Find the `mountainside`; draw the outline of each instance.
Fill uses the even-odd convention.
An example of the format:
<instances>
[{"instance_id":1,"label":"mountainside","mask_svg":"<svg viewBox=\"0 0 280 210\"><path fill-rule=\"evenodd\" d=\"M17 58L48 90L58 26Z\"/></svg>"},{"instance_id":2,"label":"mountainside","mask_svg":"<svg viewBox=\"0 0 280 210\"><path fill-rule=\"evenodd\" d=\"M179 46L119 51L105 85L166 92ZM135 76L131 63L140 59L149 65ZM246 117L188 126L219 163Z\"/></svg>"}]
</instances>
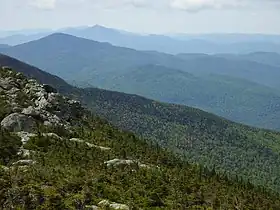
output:
<instances>
[{"instance_id":1,"label":"mountainside","mask_svg":"<svg viewBox=\"0 0 280 210\"><path fill-rule=\"evenodd\" d=\"M146 63L162 62L167 63L170 61L165 59L171 56L160 53L158 56L150 56L150 53L141 52L127 48L115 47L107 43L101 43L64 34L54 34L40 40L16 46L8 50L3 50L4 53L17 58L26 62L31 63L49 72L70 80L71 80L82 72L92 74L95 70L102 76L114 72L124 71L131 66ZM176 61L180 61L179 59L171 58ZM46 62L47 59L51 62ZM43 51L38 49L44 49ZM73 59L75 56L75 62Z\"/></svg>"},{"instance_id":2,"label":"mountainside","mask_svg":"<svg viewBox=\"0 0 280 210\"><path fill-rule=\"evenodd\" d=\"M240 43L253 42L265 42L276 43L280 43L280 36L276 34L275 35L271 34L260 34L230 33L210 33L206 34L170 34L171 37L182 40L189 40L195 38L204 40L208 41L223 44L221 43L228 44Z\"/></svg>"},{"instance_id":3,"label":"mountainside","mask_svg":"<svg viewBox=\"0 0 280 210\"><path fill-rule=\"evenodd\" d=\"M0 69L1 96L0 101L0 119L1 123L0 140L0 208L5 209L117 209L127 210L132 209L228 209L275 209L280 206L280 201L276 194L274 195L241 180L230 178L226 175L218 176L213 169L203 168L197 165L191 165L184 162L157 146L153 146L127 132L123 132L113 127L105 121L93 116L81 106L79 102L71 100L59 94L51 86L40 85L33 80L29 80L21 74L4 67Z\"/></svg>"},{"instance_id":4,"label":"mountainside","mask_svg":"<svg viewBox=\"0 0 280 210\"><path fill-rule=\"evenodd\" d=\"M10 66L14 69L19 69L19 71L29 78L34 78L39 82L43 84L49 84L56 87L60 89L68 89L72 87L62 79L56 76L50 74L46 72L44 72L37 68L33 66L29 65L11 57L9 57L5 55L0 54L0 66Z\"/></svg>"},{"instance_id":5,"label":"mountainside","mask_svg":"<svg viewBox=\"0 0 280 210\"><path fill-rule=\"evenodd\" d=\"M154 52L143 52L125 48L115 47L107 43L100 43L63 34L55 34L40 40L13 47L2 51L19 59L59 76L75 85L82 87L97 87L137 94L166 102L175 103L197 107L235 121L255 126L273 129L279 129L280 125L278 118L279 109L278 105L280 84L278 80L280 76L280 67L260 63L253 61L220 57L203 54L180 54L175 56ZM191 78L181 75L189 75L193 74Z\"/></svg>"},{"instance_id":6,"label":"mountainside","mask_svg":"<svg viewBox=\"0 0 280 210\"><path fill-rule=\"evenodd\" d=\"M257 185L268 187L276 191L280 191L278 175L280 171L280 158L279 154L280 146L280 134L272 131L254 128L234 123L203 111L189 107L162 103L137 96L92 88L84 89L70 88L64 88L61 92L79 99L89 108L95 113L107 119L111 122L119 127L133 132L151 142L158 143L161 147L165 147L180 155L189 161L198 162L210 168L214 167L219 174L226 174L230 177L238 176ZM29 74L33 75L34 68L30 67ZM62 86L56 84L58 89ZM42 72L41 76L46 73ZM11 59L6 56L6 59Z\"/></svg>"},{"instance_id":7,"label":"mountainside","mask_svg":"<svg viewBox=\"0 0 280 210\"><path fill-rule=\"evenodd\" d=\"M160 66L150 65L146 65L133 69L129 72L120 76L116 76L112 79L97 81L94 84L99 87L143 96L157 100L170 103L182 104L199 108L219 115L238 122L242 122L251 125L280 130L280 122L278 117L280 114L280 95L278 91L249 81L226 76L214 75L201 77L197 77L185 72ZM89 83L87 80L85 83Z\"/></svg>"},{"instance_id":8,"label":"mountainside","mask_svg":"<svg viewBox=\"0 0 280 210\"><path fill-rule=\"evenodd\" d=\"M217 54L217 56L222 57L229 59L240 60L248 60L252 61L269 65L273 66L280 67L280 54L271 52L253 52L255 53L243 54L236 55L230 54Z\"/></svg>"},{"instance_id":9,"label":"mountainside","mask_svg":"<svg viewBox=\"0 0 280 210\"><path fill-rule=\"evenodd\" d=\"M20 44L21 44L35 40L39 39L50 34L52 32L43 32L45 33L31 34L27 35L23 34L15 34L4 37L0 37L0 44L2 44L14 46Z\"/></svg>"},{"instance_id":10,"label":"mountainside","mask_svg":"<svg viewBox=\"0 0 280 210\"><path fill-rule=\"evenodd\" d=\"M249 59L235 59L215 56L205 55L198 54L200 55L196 56L192 54L179 54L178 57L187 61L187 71L198 75L217 74L246 79L250 81L254 82L274 88L280 89L280 85L276 78L276 77L280 76L280 68L276 66L271 65L267 65L260 62L252 61Z\"/></svg>"},{"instance_id":11,"label":"mountainside","mask_svg":"<svg viewBox=\"0 0 280 210\"><path fill-rule=\"evenodd\" d=\"M139 51L133 50L128 48L116 47L106 43L102 43L76 37L64 34L53 34L39 40L1 50L4 53L11 56L34 65L49 72L59 76L69 81L72 81L77 78L80 80L75 81L82 84L84 79L100 79L113 77L118 74L129 72L131 68L141 65L148 65L150 64L159 65L192 73L196 75L219 74L241 78L276 88L280 88L277 78L280 78L280 68L252 61L244 60L233 60L215 56L196 54L180 54L176 56L162 53Z\"/></svg>"}]
</instances>

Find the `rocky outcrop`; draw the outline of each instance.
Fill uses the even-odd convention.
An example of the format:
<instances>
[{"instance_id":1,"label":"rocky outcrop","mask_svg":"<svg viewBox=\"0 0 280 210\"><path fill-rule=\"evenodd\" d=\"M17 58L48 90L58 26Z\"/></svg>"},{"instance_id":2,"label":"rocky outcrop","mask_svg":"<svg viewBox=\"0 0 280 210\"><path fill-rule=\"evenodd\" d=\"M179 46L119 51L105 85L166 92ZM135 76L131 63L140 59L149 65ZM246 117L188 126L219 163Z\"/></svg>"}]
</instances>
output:
<instances>
[{"instance_id":1,"label":"rocky outcrop","mask_svg":"<svg viewBox=\"0 0 280 210\"><path fill-rule=\"evenodd\" d=\"M55 139L62 140L62 138L56 134L54 133L43 133L42 135L45 137L50 137Z\"/></svg>"},{"instance_id":2,"label":"rocky outcrop","mask_svg":"<svg viewBox=\"0 0 280 210\"><path fill-rule=\"evenodd\" d=\"M21 148L20 149L17 154L18 155L24 158L30 158L31 154L36 152L29 150Z\"/></svg>"},{"instance_id":3,"label":"rocky outcrop","mask_svg":"<svg viewBox=\"0 0 280 210\"><path fill-rule=\"evenodd\" d=\"M135 165L141 168L149 168L151 167L145 164L143 164L137 161L131 160L126 160L116 159L112 159L114 160L105 161L104 164L106 164L107 167L115 167L127 165L130 166Z\"/></svg>"},{"instance_id":4,"label":"rocky outcrop","mask_svg":"<svg viewBox=\"0 0 280 210\"><path fill-rule=\"evenodd\" d=\"M107 151L111 149L107 147L98 146L87 142L81 139L75 138L71 138L70 141L81 143L85 144L89 147L93 148L97 148L103 151Z\"/></svg>"},{"instance_id":5,"label":"rocky outcrop","mask_svg":"<svg viewBox=\"0 0 280 210\"><path fill-rule=\"evenodd\" d=\"M25 115L28 115L34 117L39 117L40 115L40 110L35 108L36 107L30 106L28 107L23 109L21 113Z\"/></svg>"},{"instance_id":6,"label":"rocky outcrop","mask_svg":"<svg viewBox=\"0 0 280 210\"><path fill-rule=\"evenodd\" d=\"M5 129L14 132L18 132L22 131L31 132L35 130L37 126L36 123L35 119L30 116L18 113L13 113L5 117L1 122L1 127Z\"/></svg>"},{"instance_id":7,"label":"rocky outcrop","mask_svg":"<svg viewBox=\"0 0 280 210\"><path fill-rule=\"evenodd\" d=\"M18 135L21 139L23 145L27 143L31 137L33 137L37 135L33 133L23 132L22 130L21 132L17 132L16 135Z\"/></svg>"},{"instance_id":8,"label":"rocky outcrop","mask_svg":"<svg viewBox=\"0 0 280 210\"><path fill-rule=\"evenodd\" d=\"M58 126L65 127L65 129L69 129L71 125L83 118L85 114L84 108L81 106L80 102L69 99L57 93L57 90L46 84L41 85L36 82L36 80L30 79L26 79L22 74L14 72L8 68L2 68L0 72L0 88L1 96L11 107L12 113L1 122L1 126L11 131L17 132L21 131L32 132L36 122L38 122L47 126Z\"/></svg>"},{"instance_id":9,"label":"rocky outcrop","mask_svg":"<svg viewBox=\"0 0 280 210\"><path fill-rule=\"evenodd\" d=\"M85 208L87 210L99 210L101 209L97 206L93 205L86 205Z\"/></svg>"},{"instance_id":10,"label":"rocky outcrop","mask_svg":"<svg viewBox=\"0 0 280 210\"><path fill-rule=\"evenodd\" d=\"M21 166L32 165L36 163L36 161L32 160L20 160L18 161L13 163L12 165L14 166L18 165Z\"/></svg>"},{"instance_id":11,"label":"rocky outcrop","mask_svg":"<svg viewBox=\"0 0 280 210\"><path fill-rule=\"evenodd\" d=\"M103 200L99 202L98 205L99 206L104 208L108 208L118 210L129 210L129 206L125 205L126 204L121 204L113 202L111 202L107 200Z\"/></svg>"}]
</instances>

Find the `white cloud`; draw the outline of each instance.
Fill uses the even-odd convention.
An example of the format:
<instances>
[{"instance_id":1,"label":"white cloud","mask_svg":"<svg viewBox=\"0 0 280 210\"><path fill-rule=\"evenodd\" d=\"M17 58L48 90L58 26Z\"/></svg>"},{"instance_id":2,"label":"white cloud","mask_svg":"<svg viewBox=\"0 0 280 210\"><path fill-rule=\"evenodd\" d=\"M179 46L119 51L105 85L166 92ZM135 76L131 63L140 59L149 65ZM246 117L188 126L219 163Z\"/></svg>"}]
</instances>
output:
<instances>
[{"instance_id":1,"label":"white cloud","mask_svg":"<svg viewBox=\"0 0 280 210\"><path fill-rule=\"evenodd\" d=\"M94 3L99 5L100 6L111 7L128 6L141 7L158 9L162 8L177 9L188 11L192 11L192 12L201 10L206 9L215 9L234 8L245 5L249 2L254 2L251 0L93 0ZM274 0L264 0L267 1L276 1ZM253 0L256 1L262 1L260 0Z\"/></svg>"},{"instance_id":2,"label":"white cloud","mask_svg":"<svg viewBox=\"0 0 280 210\"><path fill-rule=\"evenodd\" d=\"M197 11L203 9L218 9L234 7L240 6L242 5L240 0L170 0L170 4L171 8L180 9L188 11Z\"/></svg>"},{"instance_id":3,"label":"white cloud","mask_svg":"<svg viewBox=\"0 0 280 210\"><path fill-rule=\"evenodd\" d=\"M40 9L54 9L56 5L56 0L29 0L29 5Z\"/></svg>"},{"instance_id":4,"label":"white cloud","mask_svg":"<svg viewBox=\"0 0 280 210\"><path fill-rule=\"evenodd\" d=\"M251 7L260 3L264 4L275 3L279 3L280 0L28 0L30 5L37 8L44 9L54 9L56 6L68 4L68 5L75 4L73 5L81 4L85 4L94 6L101 9L111 8L111 9L130 6L130 7L143 8L158 9L167 8L176 10L177 9L192 12L197 12L201 10L208 9L224 9L235 8L244 6Z\"/></svg>"}]
</instances>

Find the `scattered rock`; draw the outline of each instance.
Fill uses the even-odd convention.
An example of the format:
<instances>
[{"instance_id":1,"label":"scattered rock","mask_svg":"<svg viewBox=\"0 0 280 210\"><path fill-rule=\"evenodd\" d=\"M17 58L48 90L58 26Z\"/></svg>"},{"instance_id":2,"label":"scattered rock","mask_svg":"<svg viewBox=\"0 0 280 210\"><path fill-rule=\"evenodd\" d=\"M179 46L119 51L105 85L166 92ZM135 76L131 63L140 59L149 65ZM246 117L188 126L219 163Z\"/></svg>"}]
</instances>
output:
<instances>
[{"instance_id":1,"label":"scattered rock","mask_svg":"<svg viewBox=\"0 0 280 210\"><path fill-rule=\"evenodd\" d=\"M121 210L129 210L129 206L128 206L124 204L122 204L111 202L107 200L103 200L99 202L98 205L98 206L103 207L108 207L112 209Z\"/></svg>"},{"instance_id":2,"label":"scattered rock","mask_svg":"<svg viewBox=\"0 0 280 210\"><path fill-rule=\"evenodd\" d=\"M49 126L56 126L64 124L67 125L69 124L66 122L63 123L61 119L56 115L44 110L42 112L41 110L40 116L43 121L44 121L44 125Z\"/></svg>"},{"instance_id":3,"label":"scattered rock","mask_svg":"<svg viewBox=\"0 0 280 210\"><path fill-rule=\"evenodd\" d=\"M107 167L116 167L122 165L131 165L136 164L139 166L137 167L144 168L149 168L151 167L145 164L143 164L137 161L131 160L124 160L118 159L114 159L112 160L106 161L103 163L107 165Z\"/></svg>"},{"instance_id":4,"label":"scattered rock","mask_svg":"<svg viewBox=\"0 0 280 210\"><path fill-rule=\"evenodd\" d=\"M109 205L109 208L115 209L118 210L116 209L121 210L129 210L129 207L127 205L123 204L122 204L113 203Z\"/></svg>"},{"instance_id":5,"label":"scattered rock","mask_svg":"<svg viewBox=\"0 0 280 210\"><path fill-rule=\"evenodd\" d=\"M1 123L1 126L6 129L13 132L18 132L23 131L30 132L34 130L37 127L36 122L32 117L24 115L24 114L17 113L13 113L4 118Z\"/></svg>"},{"instance_id":6,"label":"scattered rock","mask_svg":"<svg viewBox=\"0 0 280 210\"><path fill-rule=\"evenodd\" d=\"M62 138L56 134L54 133L43 133L43 136L46 137L50 137L55 138L61 140Z\"/></svg>"},{"instance_id":7,"label":"scattered rock","mask_svg":"<svg viewBox=\"0 0 280 210\"><path fill-rule=\"evenodd\" d=\"M1 78L0 81L0 90L4 99L10 105L10 109L12 114L8 116L1 122L1 126L11 131L18 132L22 131L31 132L37 127L36 122L48 126L59 126L65 129L66 132L72 133L71 126L79 126L80 119L82 119L86 114L79 101L71 100L57 93L57 92L54 88L47 84L43 85L38 84L36 80L32 79L27 79L21 74L16 74L8 68L6 74L0 74ZM107 148L100 147L100 149L106 150Z\"/></svg>"},{"instance_id":8,"label":"scattered rock","mask_svg":"<svg viewBox=\"0 0 280 210\"><path fill-rule=\"evenodd\" d=\"M16 134L20 137L23 144L26 144L29 140L30 138L35 136L37 135L33 133L23 132L17 132Z\"/></svg>"},{"instance_id":9,"label":"scattered rock","mask_svg":"<svg viewBox=\"0 0 280 210\"><path fill-rule=\"evenodd\" d=\"M22 114L23 114L36 117L40 116L40 111L34 107L32 106L27 107L29 108L25 108L22 110Z\"/></svg>"},{"instance_id":10,"label":"scattered rock","mask_svg":"<svg viewBox=\"0 0 280 210\"><path fill-rule=\"evenodd\" d=\"M108 200L103 200L99 202L98 205L98 206L102 206L105 207L110 205L110 201Z\"/></svg>"},{"instance_id":11,"label":"scattered rock","mask_svg":"<svg viewBox=\"0 0 280 210\"><path fill-rule=\"evenodd\" d=\"M18 152L17 155L19 155L24 158L30 158L31 153L34 153L34 151L29 150L21 148Z\"/></svg>"},{"instance_id":12,"label":"scattered rock","mask_svg":"<svg viewBox=\"0 0 280 210\"><path fill-rule=\"evenodd\" d=\"M86 205L85 208L87 210L99 210L100 208L98 206L92 205Z\"/></svg>"},{"instance_id":13,"label":"scattered rock","mask_svg":"<svg viewBox=\"0 0 280 210\"><path fill-rule=\"evenodd\" d=\"M13 106L12 108L12 112L16 113L20 113L22 110L22 108L17 106Z\"/></svg>"},{"instance_id":14,"label":"scattered rock","mask_svg":"<svg viewBox=\"0 0 280 210\"><path fill-rule=\"evenodd\" d=\"M14 89L13 83L13 79L10 77L6 77L8 78L1 78L0 83L0 87L4 90L8 91L12 89L13 87Z\"/></svg>"},{"instance_id":15,"label":"scattered rock","mask_svg":"<svg viewBox=\"0 0 280 210\"><path fill-rule=\"evenodd\" d=\"M11 89L7 91L7 94L10 94L8 95L13 97L11 98L15 98L16 97L16 93L17 93L21 90L15 87L12 87Z\"/></svg>"},{"instance_id":16,"label":"scattered rock","mask_svg":"<svg viewBox=\"0 0 280 210\"><path fill-rule=\"evenodd\" d=\"M18 161L13 163L12 165L14 166L15 165L19 165L23 166L26 165L24 166L28 165L32 165L36 163L36 161L32 160L20 160Z\"/></svg>"},{"instance_id":17,"label":"scattered rock","mask_svg":"<svg viewBox=\"0 0 280 210\"><path fill-rule=\"evenodd\" d=\"M40 109L46 109L48 107L49 103L45 97L44 96L44 92L37 92L37 96L38 94L39 96L37 100L35 100L35 104L37 108L38 107Z\"/></svg>"},{"instance_id":18,"label":"scattered rock","mask_svg":"<svg viewBox=\"0 0 280 210\"><path fill-rule=\"evenodd\" d=\"M79 143L83 143L87 145L88 147L101 149L102 151L106 151L111 150L111 148L99 146L89 143L81 139L75 138L71 138L70 141L78 142Z\"/></svg>"}]
</instances>

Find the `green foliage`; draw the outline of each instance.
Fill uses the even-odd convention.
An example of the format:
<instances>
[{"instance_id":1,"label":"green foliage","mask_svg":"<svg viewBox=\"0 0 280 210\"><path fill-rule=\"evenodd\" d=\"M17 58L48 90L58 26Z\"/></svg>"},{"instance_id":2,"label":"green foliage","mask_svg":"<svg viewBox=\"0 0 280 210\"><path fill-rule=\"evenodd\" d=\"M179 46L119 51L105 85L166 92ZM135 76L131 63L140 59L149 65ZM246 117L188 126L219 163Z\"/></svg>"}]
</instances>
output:
<instances>
[{"instance_id":1,"label":"green foliage","mask_svg":"<svg viewBox=\"0 0 280 210\"><path fill-rule=\"evenodd\" d=\"M5 101L6 96L5 95L0 93L0 120L1 120L6 117L10 112L11 114L11 109L9 104Z\"/></svg>"},{"instance_id":2,"label":"green foliage","mask_svg":"<svg viewBox=\"0 0 280 210\"><path fill-rule=\"evenodd\" d=\"M104 198L114 202L128 204L133 209L256 209L277 209L280 205L280 198L261 189L255 188L249 183L232 179L225 175L221 176L211 169L189 164L156 145L151 145L129 133L118 130L99 118L95 117L84 122L84 126L76 129L71 135L95 144L110 147L111 151L102 151L97 148L91 148L84 144L69 141L68 138L58 139L40 136L32 138L24 147L36 151L32 158L37 162L34 166L30 166L27 171L19 172L19 168L12 169L8 172L0 172L0 208L7 209L13 208L20 209L85 209L85 205L95 205ZM115 158L120 158L124 155L132 159L151 165L150 169L140 168L136 169L132 166L112 168L105 168L104 161ZM59 131L49 130L60 135ZM44 129L37 132L42 133Z\"/></svg>"},{"instance_id":3,"label":"green foliage","mask_svg":"<svg viewBox=\"0 0 280 210\"><path fill-rule=\"evenodd\" d=\"M109 76L102 80L98 81L94 81L94 84L99 87L111 90L140 95L146 97L164 102L171 103L181 104L198 108L218 115L234 121L264 128L280 130L280 124L277 116L280 115L280 110L278 106L280 102L280 93L275 89L243 79L213 74L214 75L195 76L186 72L157 65L147 65L142 67L132 68L129 72L119 75L115 73L113 79Z\"/></svg>"},{"instance_id":4,"label":"green foliage","mask_svg":"<svg viewBox=\"0 0 280 210\"><path fill-rule=\"evenodd\" d=\"M80 89L71 88L63 90L72 96L79 98L96 112L120 127L134 132L146 140L140 139L131 133L118 130L105 121L93 116L72 123L78 125L71 133L60 127L52 128L39 127L38 136L31 139L24 147L33 150L32 158L37 163L26 168L12 166L8 170L0 170L0 209L82 209L87 205L93 205L104 199L108 199L113 202L124 203L136 209L276 209L280 207L279 194L279 149L280 142L279 133L236 124L208 113L189 107L160 103L136 96L95 89ZM150 169L140 168L129 166L117 168L107 168L103 162L116 158L122 158L136 160L151 165ZM5 163L10 163L15 154L15 148L21 146L16 144L9 145L8 137L4 135L3 147L11 157ZM70 138L81 138L93 144L112 148L108 151L103 151L78 142L69 141ZM64 138L43 137L43 132L53 132ZM186 160L202 163L204 167L187 163ZM173 152L179 155L174 157Z\"/></svg>"},{"instance_id":5,"label":"green foliage","mask_svg":"<svg viewBox=\"0 0 280 210\"><path fill-rule=\"evenodd\" d=\"M17 157L17 153L20 146L21 146L21 142L19 138L17 136L13 135L8 132L3 130L0 125L0 165L6 165L11 162L10 161L15 159ZM9 115L10 111L9 104L7 104L3 98L1 98L0 99L0 122L8 113ZM4 96L2 95L0 96L0 97Z\"/></svg>"},{"instance_id":6,"label":"green foliage","mask_svg":"<svg viewBox=\"0 0 280 210\"><path fill-rule=\"evenodd\" d=\"M6 165L12 161L13 160L17 158L17 154L20 146L21 146L21 142L19 138L16 136L12 135L8 132L5 131L1 129L0 132L0 165Z\"/></svg>"},{"instance_id":7,"label":"green foliage","mask_svg":"<svg viewBox=\"0 0 280 210\"><path fill-rule=\"evenodd\" d=\"M274 190L280 192L280 181L277 177L280 172L280 134L269 130L259 129L246 126L232 122L200 110L183 106L166 104L157 102L133 95L126 95L121 93L104 91L97 89L87 89L79 93L85 104L94 111L123 129L131 131L147 139L173 151L189 161L202 164L211 168L215 167L216 171L221 174L225 173L229 176L236 177L234 176L242 177L243 180L249 180L256 185L263 186Z\"/></svg>"}]
</instances>

